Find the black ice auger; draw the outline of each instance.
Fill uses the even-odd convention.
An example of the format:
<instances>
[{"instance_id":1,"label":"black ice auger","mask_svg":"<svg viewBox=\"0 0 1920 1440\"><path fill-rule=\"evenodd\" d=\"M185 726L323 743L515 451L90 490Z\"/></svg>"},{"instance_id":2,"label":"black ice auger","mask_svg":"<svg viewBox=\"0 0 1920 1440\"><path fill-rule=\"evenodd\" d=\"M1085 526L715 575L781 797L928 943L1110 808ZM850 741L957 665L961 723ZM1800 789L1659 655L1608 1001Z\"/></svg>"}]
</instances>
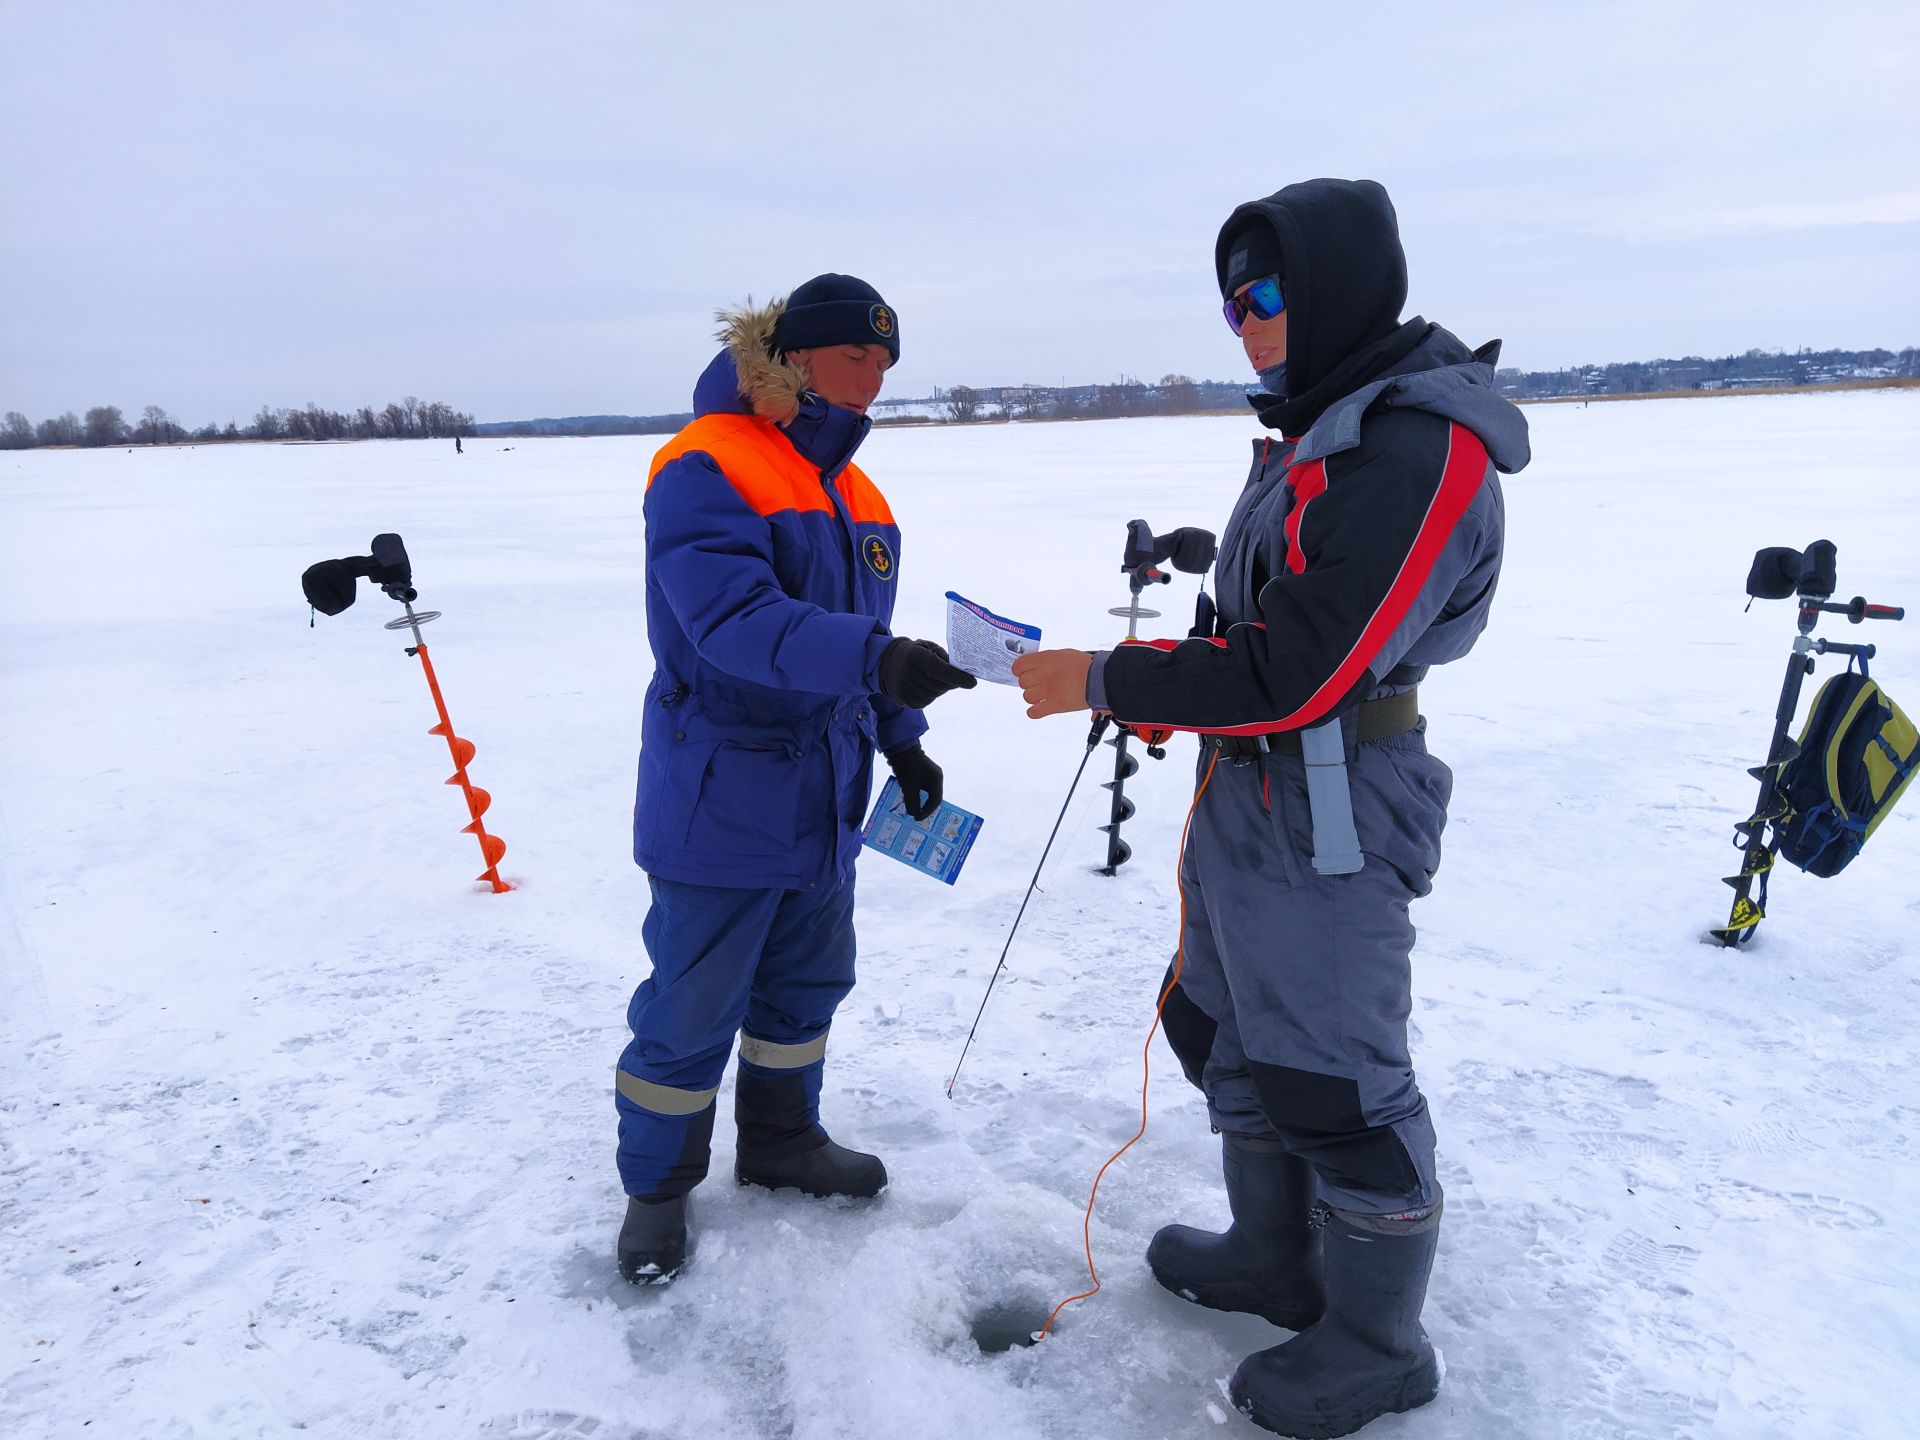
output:
<instances>
[{"instance_id":1,"label":"black ice auger","mask_svg":"<svg viewBox=\"0 0 1920 1440\"><path fill-rule=\"evenodd\" d=\"M1139 620L1160 617L1160 612L1140 606L1141 593L1151 584L1170 584L1172 575L1159 568L1164 563L1181 572L1204 576L1213 564L1218 550L1215 535L1205 530L1187 526L1157 537L1144 519L1129 521L1122 570L1128 577L1130 600L1128 606L1112 608L1108 613L1128 620L1127 641L1136 640ZM1106 857L1098 872L1111 877L1131 858L1131 848L1121 837L1121 826L1137 812L1134 803L1124 795L1125 782L1139 771L1139 760L1129 752L1129 738L1135 733L1121 725L1108 743L1115 748L1114 778L1102 786L1112 792L1108 823L1100 828L1108 837ZM1164 758L1163 736L1143 735L1150 758ZM1211 613L1202 589L1202 613Z\"/></svg>"}]
</instances>

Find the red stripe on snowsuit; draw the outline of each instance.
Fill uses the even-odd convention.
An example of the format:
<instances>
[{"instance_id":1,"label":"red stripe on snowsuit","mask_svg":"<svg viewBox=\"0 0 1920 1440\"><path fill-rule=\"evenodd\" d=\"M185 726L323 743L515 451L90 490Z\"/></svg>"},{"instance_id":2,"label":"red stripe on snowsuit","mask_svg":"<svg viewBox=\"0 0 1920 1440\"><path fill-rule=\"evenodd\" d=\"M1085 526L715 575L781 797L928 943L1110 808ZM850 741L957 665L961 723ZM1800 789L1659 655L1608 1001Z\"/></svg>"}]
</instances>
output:
<instances>
[{"instance_id":1,"label":"red stripe on snowsuit","mask_svg":"<svg viewBox=\"0 0 1920 1440\"><path fill-rule=\"evenodd\" d=\"M1459 522L1471 506L1486 475L1490 459L1484 445L1475 433L1456 422L1450 424L1448 448L1441 479L1414 539L1389 588L1346 656L1305 702L1290 713L1274 720L1219 727L1184 726L1159 720L1127 717L1128 726L1219 735L1260 735L1307 728L1319 722L1356 683L1407 614ZM1172 641L1154 648L1173 649Z\"/></svg>"},{"instance_id":2,"label":"red stripe on snowsuit","mask_svg":"<svg viewBox=\"0 0 1920 1440\"><path fill-rule=\"evenodd\" d=\"M1288 478L1296 497L1285 522L1284 531L1288 544L1287 567L1294 574L1305 573L1305 559L1300 543L1300 532L1307 503L1326 491L1325 458L1296 468Z\"/></svg>"}]
</instances>

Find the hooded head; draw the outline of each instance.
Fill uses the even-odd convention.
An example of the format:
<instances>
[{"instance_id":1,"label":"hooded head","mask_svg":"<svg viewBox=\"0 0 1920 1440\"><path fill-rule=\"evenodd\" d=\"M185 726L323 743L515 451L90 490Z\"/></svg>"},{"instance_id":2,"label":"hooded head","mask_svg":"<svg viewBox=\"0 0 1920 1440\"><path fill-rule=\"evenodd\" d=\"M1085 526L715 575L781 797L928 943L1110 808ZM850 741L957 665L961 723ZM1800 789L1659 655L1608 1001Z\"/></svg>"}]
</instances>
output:
<instances>
[{"instance_id":1,"label":"hooded head","mask_svg":"<svg viewBox=\"0 0 1920 1440\"><path fill-rule=\"evenodd\" d=\"M1384 188L1375 182L1318 179L1287 186L1269 197L1239 205L1225 221L1216 243L1216 274L1224 299L1249 280L1280 274L1287 318L1286 392L1302 397L1355 353L1393 333L1407 297L1407 273L1394 210Z\"/></svg>"}]
</instances>

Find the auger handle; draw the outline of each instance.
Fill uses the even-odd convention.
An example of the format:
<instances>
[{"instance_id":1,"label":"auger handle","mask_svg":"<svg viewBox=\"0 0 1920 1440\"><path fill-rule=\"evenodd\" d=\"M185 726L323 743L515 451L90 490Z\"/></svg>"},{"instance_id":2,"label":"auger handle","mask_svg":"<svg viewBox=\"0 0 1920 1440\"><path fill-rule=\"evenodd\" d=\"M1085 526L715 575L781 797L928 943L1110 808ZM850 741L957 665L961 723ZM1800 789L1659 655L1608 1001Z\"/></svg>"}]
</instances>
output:
<instances>
[{"instance_id":1,"label":"auger handle","mask_svg":"<svg viewBox=\"0 0 1920 1440\"><path fill-rule=\"evenodd\" d=\"M1869 603L1862 596L1855 596L1845 609L1850 622L1857 624L1869 619L1884 620L1903 620L1905 615L1904 607Z\"/></svg>"}]
</instances>

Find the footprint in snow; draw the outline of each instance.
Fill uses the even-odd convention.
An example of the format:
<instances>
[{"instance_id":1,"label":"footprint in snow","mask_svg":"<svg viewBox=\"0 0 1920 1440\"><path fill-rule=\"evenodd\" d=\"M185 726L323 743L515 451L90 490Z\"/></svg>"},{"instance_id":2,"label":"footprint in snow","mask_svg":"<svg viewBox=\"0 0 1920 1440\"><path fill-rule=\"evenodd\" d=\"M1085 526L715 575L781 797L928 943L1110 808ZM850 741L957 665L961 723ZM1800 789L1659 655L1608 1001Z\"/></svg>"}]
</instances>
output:
<instances>
[{"instance_id":1,"label":"footprint in snow","mask_svg":"<svg viewBox=\"0 0 1920 1440\"><path fill-rule=\"evenodd\" d=\"M1603 1256L1605 1262L1650 1283L1675 1278L1686 1273L1700 1257L1700 1252L1690 1246L1663 1244L1629 1229L1623 1232L1609 1244Z\"/></svg>"}]
</instances>

